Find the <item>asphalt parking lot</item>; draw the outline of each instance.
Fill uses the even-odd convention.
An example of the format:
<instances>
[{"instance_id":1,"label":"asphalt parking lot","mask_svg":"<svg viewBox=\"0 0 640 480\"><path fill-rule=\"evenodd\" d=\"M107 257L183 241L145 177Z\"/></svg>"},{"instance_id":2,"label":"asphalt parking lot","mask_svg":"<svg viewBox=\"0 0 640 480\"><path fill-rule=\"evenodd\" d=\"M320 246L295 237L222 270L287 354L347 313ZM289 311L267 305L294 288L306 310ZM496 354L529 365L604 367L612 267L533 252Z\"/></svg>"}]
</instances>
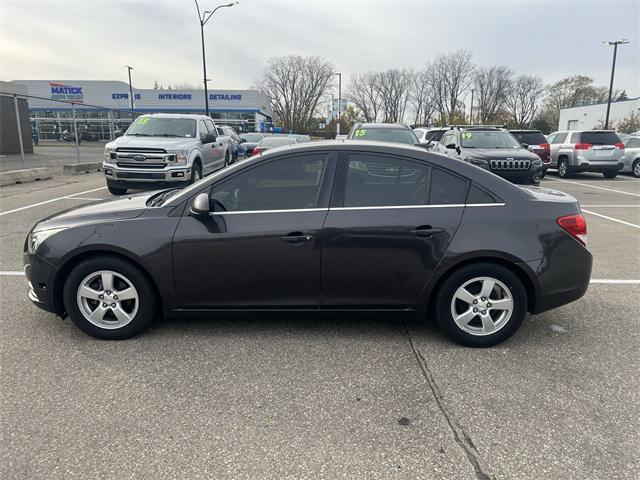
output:
<instances>
[{"instance_id":1,"label":"asphalt parking lot","mask_svg":"<svg viewBox=\"0 0 640 480\"><path fill-rule=\"evenodd\" d=\"M106 342L87 337L72 325L34 307L27 298L21 259L24 238L34 222L67 208L110 196L100 175L66 177L0 189L0 323L3 333L0 337L0 477L38 479L134 478L279 479L327 478L408 479L636 479L640 468L640 329L640 181L624 175L609 181L596 174L584 174L565 181L549 175L542 184L578 197L588 222L588 245L594 256L592 284L584 299L529 319L511 340L488 350L465 349L451 342L430 323L404 318L334 317L264 317L161 320L145 333L129 341Z\"/></svg>"}]
</instances>

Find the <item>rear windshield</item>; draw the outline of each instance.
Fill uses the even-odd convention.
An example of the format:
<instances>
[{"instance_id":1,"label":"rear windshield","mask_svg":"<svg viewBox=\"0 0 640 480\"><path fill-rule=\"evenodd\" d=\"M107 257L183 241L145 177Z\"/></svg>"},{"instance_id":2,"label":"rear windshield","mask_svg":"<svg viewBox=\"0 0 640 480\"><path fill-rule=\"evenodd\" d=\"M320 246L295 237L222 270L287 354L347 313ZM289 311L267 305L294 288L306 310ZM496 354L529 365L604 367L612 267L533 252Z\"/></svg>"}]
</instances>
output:
<instances>
[{"instance_id":1,"label":"rear windshield","mask_svg":"<svg viewBox=\"0 0 640 480\"><path fill-rule=\"evenodd\" d=\"M446 130L433 130L435 131L430 131L426 133L425 138L426 141L432 141L439 142Z\"/></svg>"},{"instance_id":2,"label":"rear windshield","mask_svg":"<svg viewBox=\"0 0 640 480\"><path fill-rule=\"evenodd\" d=\"M614 145L622 142L618 136L615 132L597 131L589 131L587 132L582 132L580 142L595 145Z\"/></svg>"},{"instance_id":3,"label":"rear windshield","mask_svg":"<svg viewBox=\"0 0 640 480\"><path fill-rule=\"evenodd\" d=\"M390 142L408 144L413 145L418 143L418 139L412 130L400 128L363 128L355 130L352 139L361 140L368 140Z\"/></svg>"},{"instance_id":4,"label":"rear windshield","mask_svg":"<svg viewBox=\"0 0 640 480\"><path fill-rule=\"evenodd\" d=\"M241 134L240 137L248 141L249 142L254 142L256 143L262 140L263 136L259 134Z\"/></svg>"},{"instance_id":5,"label":"rear windshield","mask_svg":"<svg viewBox=\"0 0 640 480\"><path fill-rule=\"evenodd\" d=\"M514 137L521 143L525 143L529 145L538 145L548 143L545 136L540 132L511 132Z\"/></svg>"},{"instance_id":6,"label":"rear windshield","mask_svg":"<svg viewBox=\"0 0 640 480\"><path fill-rule=\"evenodd\" d=\"M296 139L288 137L284 138L269 137L264 139L259 142L259 147L275 147L279 146L292 144L296 143Z\"/></svg>"},{"instance_id":7,"label":"rear windshield","mask_svg":"<svg viewBox=\"0 0 640 480\"><path fill-rule=\"evenodd\" d=\"M461 142L461 146L465 148L521 148L521 146L515 138L511 134L506 131L467 130L460 133Z\"/></svg>"}]
</instances>

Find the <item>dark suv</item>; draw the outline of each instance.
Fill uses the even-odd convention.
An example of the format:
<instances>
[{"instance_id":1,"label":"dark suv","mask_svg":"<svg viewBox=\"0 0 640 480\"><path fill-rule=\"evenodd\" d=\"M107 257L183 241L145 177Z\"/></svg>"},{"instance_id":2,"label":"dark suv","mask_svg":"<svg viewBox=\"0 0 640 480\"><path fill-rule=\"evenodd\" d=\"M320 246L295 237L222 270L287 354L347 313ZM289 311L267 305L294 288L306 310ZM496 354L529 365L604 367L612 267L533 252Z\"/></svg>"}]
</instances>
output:
<instances>
[{"instance_id":1,"label":"dark suv","mask_svg":"<svg viewBox=\"0 0 640 480\"><path fill-rule=\"evenodd\" d=\"M524 148L513 135L503 128L490 126L454 126L444 134L440 141L432 150L473 164L515 183L534 184L539 184L543 174L543 167L540 157Z\"/></svg>"},{"instance_id":2,"label":"dark suv","mask_svg":"<svg viewBox=\"0 0 640 480\"><path fill-rule=\"evenodd\" d=\"M540 130L529 130L521 129L519 130L508 130L521 144L525 148L539 156L542 160L543 172L543 178L550 164L550 145L546 138Z\"/></svg>"},{"instance_id":3,"label":"dark suv","mask_svg":"<svg viewBox=\"0 0 640 480\"><path fill-rule=\"evenodd\" d=\"M413 145L420 143L417 136L409 126L401 123L356 123L352 128L347 137L348 139L357 140L368 140L398 143Z\"/></svg>"}]
</instances>

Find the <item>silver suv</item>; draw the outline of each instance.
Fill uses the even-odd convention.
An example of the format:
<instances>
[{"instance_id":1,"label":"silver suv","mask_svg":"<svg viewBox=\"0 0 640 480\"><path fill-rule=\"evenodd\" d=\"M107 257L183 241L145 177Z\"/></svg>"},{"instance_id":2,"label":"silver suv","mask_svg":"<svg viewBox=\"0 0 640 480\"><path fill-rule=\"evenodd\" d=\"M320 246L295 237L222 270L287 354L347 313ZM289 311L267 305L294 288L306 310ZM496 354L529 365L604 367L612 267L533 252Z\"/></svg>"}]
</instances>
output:
<instances>
[{"instance_id":1,"label":"silver suv","mask_svg":"<svg viewBox=\"0 0 640 480\"><path fill-rule=\"evenodd\" d=\"M547 137L550 145L551 168L557 168L559 177L568 177L577 172L600 172L607 178L615 178L623 166L624 152L624 144L614 131L602 130L593 130L589 131L557 131Z\"/></svg>"},{"instance_id":2,"label":"silver suv","mask_svg":"<svg viewBox=\"0 0 640 480\"><path fill-rule=\"evenodd\" d=\"M105 146L103 168L109 191L115 195L122 195L132 188L155 189L170 185L184 185L192 183L230 163L232 156L228 142L223 142L218 137L215 124L209 117L201 115L163 114L139 116L122 136Z\"/></svg>"}]
</instances>

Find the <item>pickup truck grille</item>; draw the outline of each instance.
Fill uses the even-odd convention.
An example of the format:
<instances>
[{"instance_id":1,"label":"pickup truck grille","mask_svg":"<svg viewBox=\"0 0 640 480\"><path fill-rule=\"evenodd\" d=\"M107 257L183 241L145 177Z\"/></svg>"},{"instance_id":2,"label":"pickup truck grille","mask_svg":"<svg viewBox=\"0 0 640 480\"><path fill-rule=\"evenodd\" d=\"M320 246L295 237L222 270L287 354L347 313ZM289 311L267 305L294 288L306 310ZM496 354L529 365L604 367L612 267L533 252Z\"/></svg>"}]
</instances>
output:
<instances>
[{"instance_id":1,"label":"pickup truck grille","mask_svg":"<svg viewBox=\"0 0 640 480\"><path fill-rule=\"evenodd\" d=\"M157 148L147 148L125 147L117 148L115 152L111 154L111 158L116 161L117 166L121 168L150 169L162 169L166 167L168 162L175 159L173 154L168 154L165 149Z\"/></svg>"},{"instance_id":2,"label":"pickup truck grille","mask_svg":"<svg viewBox=\"0 0 640 480\"><path fill-rule=\"evenodd\" d=\"M490 160L490 166L491 170L512 171L525 171L529 170L531 162L528 160Z\"/></svg>"}]
</instances>

